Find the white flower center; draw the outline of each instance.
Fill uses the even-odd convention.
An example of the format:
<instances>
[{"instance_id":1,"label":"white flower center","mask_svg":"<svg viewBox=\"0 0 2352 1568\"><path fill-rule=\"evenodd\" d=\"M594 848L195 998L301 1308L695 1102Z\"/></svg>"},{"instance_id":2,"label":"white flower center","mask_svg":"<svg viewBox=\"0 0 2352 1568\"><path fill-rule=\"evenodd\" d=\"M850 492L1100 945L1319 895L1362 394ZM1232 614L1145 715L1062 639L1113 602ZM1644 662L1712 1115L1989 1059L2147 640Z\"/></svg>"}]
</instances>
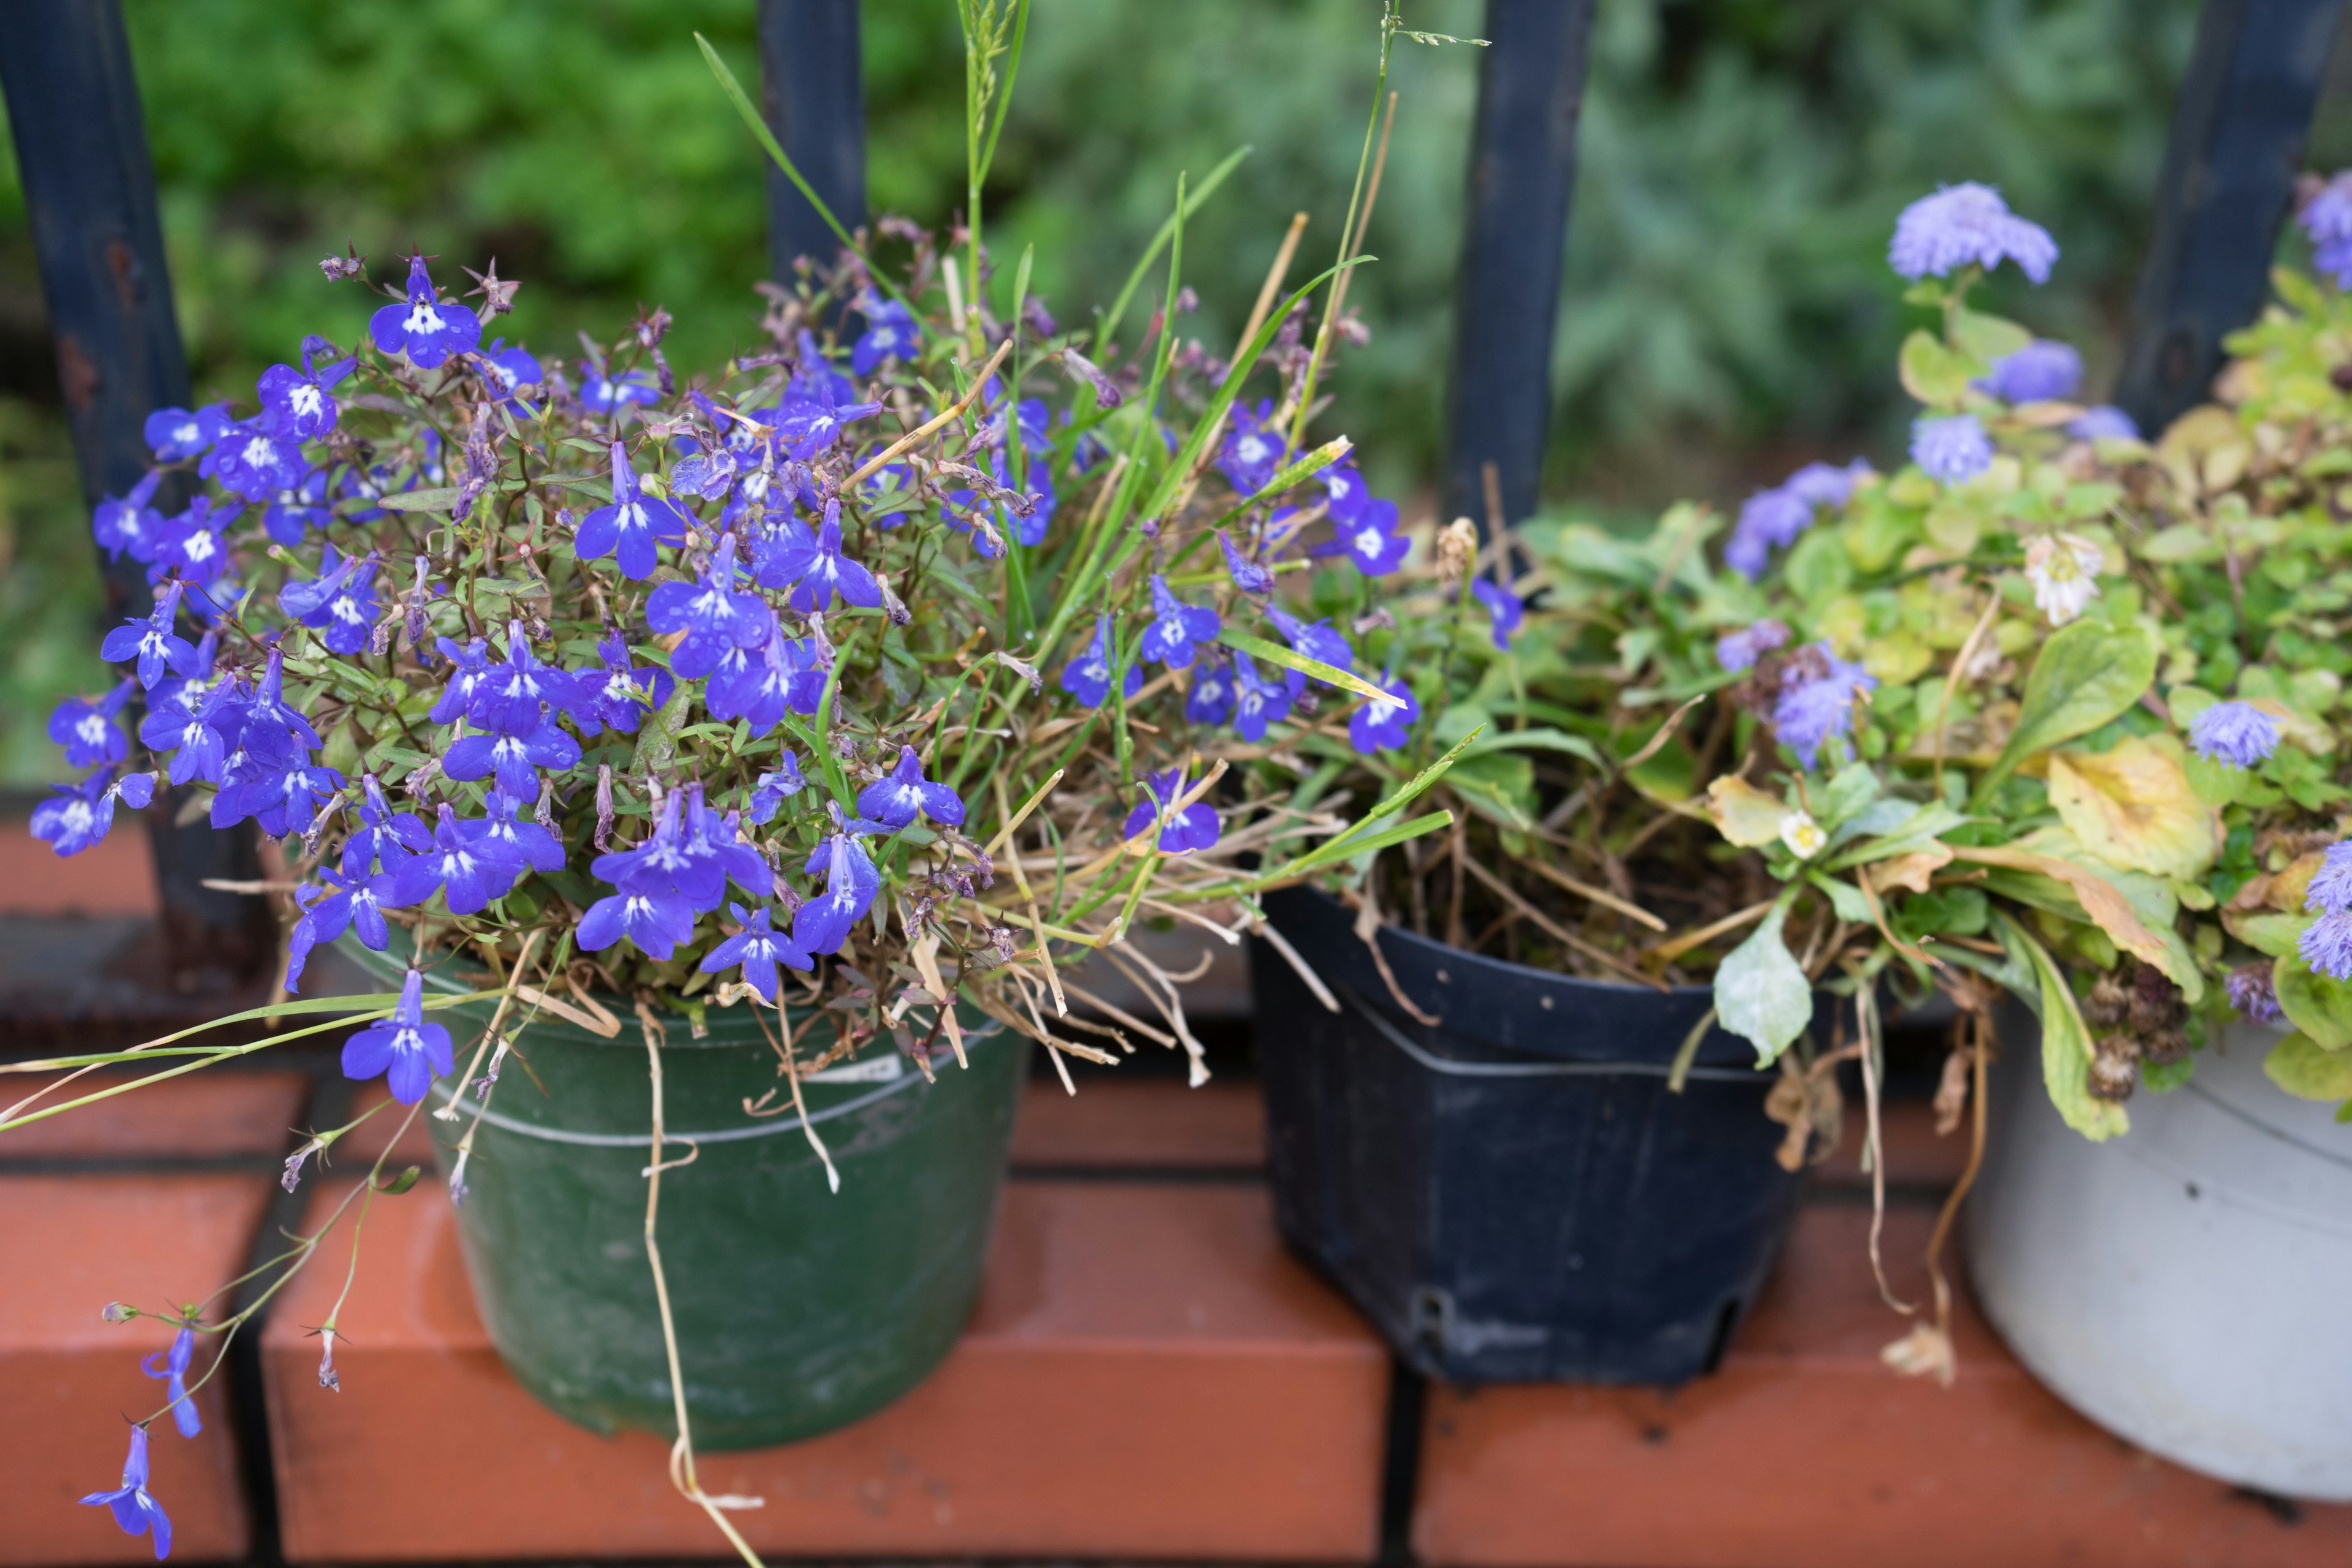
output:
<instances>
[{"instance_id":1,"label":"white flower center","mask_svg":"<svg viewBox=\"0 0 2352 1568\"><path fill-rule=\"evenodd\" d=\"M443 330L443 321L437 308L429 302L413 303L404 324L404 332L414 335L436 333Z\"/></svg>"}]
</instances>

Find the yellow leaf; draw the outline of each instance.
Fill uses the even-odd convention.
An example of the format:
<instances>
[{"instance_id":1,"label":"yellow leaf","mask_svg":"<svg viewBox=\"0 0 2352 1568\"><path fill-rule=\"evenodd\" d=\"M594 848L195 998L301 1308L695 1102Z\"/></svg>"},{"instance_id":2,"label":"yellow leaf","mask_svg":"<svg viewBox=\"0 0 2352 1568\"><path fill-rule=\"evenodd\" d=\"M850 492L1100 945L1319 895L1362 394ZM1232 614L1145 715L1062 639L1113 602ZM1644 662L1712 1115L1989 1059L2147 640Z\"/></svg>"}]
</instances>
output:
<instances>
[{"instance_id":1,"label":"yellow leaf","mask_svg":"<svg viewBox=\"0 0 2352 1568\"><path fill-rule=\"evenodd\" d=\"M2278 722L2284 738L2305 751L2323 756L2332 753L2335 744L2334 732L2325 724L2275 699L2255 698L2246 700L2249 705L2269 716Z\"/></svg>"},{"instance_id":2,"label":"yellow leaf","mask_svg":"<svg viewBox=\"0 0 2352 1568\"><path fill-rule=\"evenodd\" d=\"M2036 872L2065 883L2095 924L2120 947L2162 968L2168 952L2164 941L2142 922L2126 898L2110 881L2085 868L2058 857L2009 847L1955 847L1952 853L1958 860Z\"/></svg>"},{"instance_id":3,"label":"yellow leaf","mask_svg":"<svg viewBox=\"0 0 2352 1568\"><path fill-rule=\"evenodd\" d=\"M1759 790L1736 775L1715 779L1707 792L1707 814L1728 842L1746 847L1759 847L1778 840L1789 809L1780 799Z\"/></svg>"},{"instance_id":4,"label":"yellow leaf","mask_svg":"<svg viewBox=\"0 0 2352 1568\"><path fill-rule=\"evenodd\" d=\"M1927 848L1895 857L1869 868L1869 880L1874 890L1883 892L1893 887L1901 887L1916 893L1928 892L1932 875L1954 859L1953 850L1937 841Z\"/></svg>"},{"instance_id":5,"label":"yellow leaf","mask_svg":"<svg viewBox=\"0 0 2352 1568\"><path fill-rule=\"evenodd\" d=\"M2221 847L2221 829L2218 812L2196 795L2179 761L2148 740L2131 736L2103 753L2053 752L2049 768L2050 801L2066 826L2089 852L2119 868L2143 870L2160 877L2200 878L2211 865Z\"/></svg>"}]
</instances>

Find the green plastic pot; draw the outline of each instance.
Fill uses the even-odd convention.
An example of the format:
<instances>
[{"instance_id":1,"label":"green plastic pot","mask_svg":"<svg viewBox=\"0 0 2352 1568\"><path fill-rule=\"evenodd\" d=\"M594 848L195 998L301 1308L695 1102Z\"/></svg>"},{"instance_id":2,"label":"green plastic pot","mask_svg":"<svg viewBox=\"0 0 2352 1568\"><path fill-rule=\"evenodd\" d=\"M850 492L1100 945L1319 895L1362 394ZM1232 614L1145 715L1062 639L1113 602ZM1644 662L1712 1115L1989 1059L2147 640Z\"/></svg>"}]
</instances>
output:
<instances>
[{"instance_id":1,"label":"green plastic pot","mask_svg":"<svg viewBox=\"0 0 2352 1568\"><path fill-rule=\"evenodd\" d=\"M839 1427L876 1411L918 1384L951 1348L976 1299L1004 1175L1026 1042L967 1029L968 1070L942 1055L934 1083L895 1051L803 1080L808 1112L842 1176L836 1194L804 1134L774 1050L746 1006L709 1009L709 1037L691 1040L684 1019L671 1016L663 1053L665 1154L658 1232L697 1446L712 1450L772 1446ZM675 1436L672 1391L644 1234L651 1109L648 1056L634 1018L614 1039L543 1016L520 1036L475 1136L457 1219L465 1260L489 1337L515 1377L551 1410L600 1433L625 1426ZM461 1071L492 1009L484 1002L446 1010ZM456 1121L427 1118L446 1173L478 1103L467 1096ZM402 966L344 938L341 949L393 991ZM752 1117L744 1107L772 1089L783 1114ZM465 989L457 980L428 973L428 989ZM454 1086L438 1081L427 1108L446 1106Z\"/></svg>"}]
</instances>

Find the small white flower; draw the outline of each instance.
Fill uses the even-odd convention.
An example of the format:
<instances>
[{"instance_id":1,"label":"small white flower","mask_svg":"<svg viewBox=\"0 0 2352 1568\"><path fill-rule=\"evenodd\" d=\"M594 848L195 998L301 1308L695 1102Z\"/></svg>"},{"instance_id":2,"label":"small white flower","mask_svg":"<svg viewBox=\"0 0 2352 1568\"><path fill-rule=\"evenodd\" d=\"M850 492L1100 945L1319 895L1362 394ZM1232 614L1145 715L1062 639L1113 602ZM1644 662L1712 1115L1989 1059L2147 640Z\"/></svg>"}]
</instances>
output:
<instances>
[{"instance_id":1,"label":"small white flower","mask_svg":"<svg viewBox=\"0 0 2352 1568\"><path fill-rule=\"evenodd\" d=\"M2034 591L2036 607L2046 614L2053 626L2063 626L2080 616L2099 592L2096 578L2105 566L2104 552L2093 542L2073 534L2053 533L2035 536L2027 545L2025 573Z\"/></svg>"},{"instance_id":2,"label":"small white flower","mask_svg":"<svg viewBox=\"0 0 2352 1568\"><path fill-rule=\"evenodd\" d=\"M1780 827L1780 837L1786 847L1801 860L1809 859L1822 851L1827 842L1827 835L1809 813L1801 809L1790 811L1782 819Z\"/></svg>"}]
</instances>

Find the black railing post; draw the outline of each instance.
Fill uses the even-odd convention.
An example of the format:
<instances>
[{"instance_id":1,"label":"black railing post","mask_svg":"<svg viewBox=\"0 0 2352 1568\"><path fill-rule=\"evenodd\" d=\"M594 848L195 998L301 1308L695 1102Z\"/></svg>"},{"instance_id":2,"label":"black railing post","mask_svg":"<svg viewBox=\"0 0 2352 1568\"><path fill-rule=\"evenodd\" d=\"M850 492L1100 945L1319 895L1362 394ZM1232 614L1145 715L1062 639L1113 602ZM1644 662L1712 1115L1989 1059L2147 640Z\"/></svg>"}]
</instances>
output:
<instances>
[{"instance_id":1,"label":"black railing post","mask_svg":"<svg viewBox=\"0 0 2352 1568\"><path fill-rule=\"evenodd\" d=\"M2179 415L2205 399L2224 358L2222 337L2255 318L2263 304L2277 232L2288 211L2305 141L2342 9L2342 0L2208 0L2177 102L2116 399L2152 439Z\"/></svg>"},{"instance_id":2,"label":"black railing post","mask_svg":"<svg viewBox=\"0 0 2352 1568\"><path fill-rule=\"evenodd\" d=\"M803 176L839 221L852 232L866 221L865 121L858 0L759 0L763 114L772 131ZM779 282L792 279L795 259L804 257L829 267L840 243L814 208L778 168L767 171L772 272Z\"/></svg>"},{"instance_id":3,"label":"black railing post","mask_svg":"<svg viewBox=\"0 0 2352 1568\"><path fill-rule=\"evenodd\" d=\"M9 6L0 38L0 69L84 493L89 501L127 492L151 466L142 421L155 407L187 405L190 383L173 307L143 121L118 0L24 0ZM275 942L275 927L264 900L205 889L205 879L253 879L260 874L250 835L216 833L201 818L184 827L174 826L176 799L165 794L147 812L174 985L201 991L246 979L260 969ZM109 625L152 607L143 565L128 558L103 564Z\"/></svg>"},{"instance_id":4,"label":"black railing post","mask_svg":"<svg viewBox=\"0 0 2352 1568\"><path fill-rule=\"evenodd\" d=\"M1536 507L1550 413L1550 361L1575 163L1577 121L1583 89L1592 0L1489 0L1472 156L1449 404L1449 449L1444 516L1469 515L1485 525L1483 468L1496 465L1505 521L1522 521Z\"/></svg>"}]
</instances>

